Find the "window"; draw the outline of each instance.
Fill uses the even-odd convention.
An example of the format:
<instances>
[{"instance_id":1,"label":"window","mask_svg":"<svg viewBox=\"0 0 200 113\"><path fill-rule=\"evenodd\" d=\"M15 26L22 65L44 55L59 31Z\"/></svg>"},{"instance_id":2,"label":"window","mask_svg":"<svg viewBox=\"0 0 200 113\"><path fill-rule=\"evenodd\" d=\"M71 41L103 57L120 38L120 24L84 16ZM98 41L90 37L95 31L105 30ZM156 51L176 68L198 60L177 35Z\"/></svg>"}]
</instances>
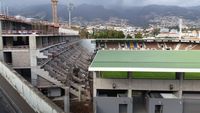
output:
<instances>
[{"instance_id":1,"label":"window","mask_svg":"<svg viewBox=\"0 0 200 113\"><path fill-rule=\"evenodd\" d=\"M12 53L10 52L4 52L4 59L5 63L10 64L11 66L12 62Z\"/></svg>"},{"instance_id":2,"label":"window","mask_svg":"<svg viewBox=\"0 0 200 113\"><path fill-rule=\"evenodd\" d=\"M163 113L163 105L155 105L155 113Z\"/></svg>"},{"instance_id":3,"label":"window","mask_svg":"<svg viewBox=\"0 0 200 113\"><path fill-rule=\"evenodd\" d=\"M128 108L127 104L119 104L119 113L127 113L127 106Z\"/></svg>"}]
</instances>

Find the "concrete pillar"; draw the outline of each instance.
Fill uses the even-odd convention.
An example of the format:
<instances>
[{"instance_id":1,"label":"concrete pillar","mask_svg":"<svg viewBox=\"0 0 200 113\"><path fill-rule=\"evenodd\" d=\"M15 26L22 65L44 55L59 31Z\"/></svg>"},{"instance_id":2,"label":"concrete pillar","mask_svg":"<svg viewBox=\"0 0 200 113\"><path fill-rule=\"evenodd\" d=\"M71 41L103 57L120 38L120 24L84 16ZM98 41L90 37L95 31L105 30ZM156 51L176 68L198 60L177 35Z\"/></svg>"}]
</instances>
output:
<instances>
[{"instance_id":1,"label":"concrete pillar","mask_svg":"<svg viewBox=\"0 0 200 113\"><path fill-rule=\"evenodd\" d=\"M79 86L78 89L78 100L80 103L81 99L81 86Z\"/></svg>"},{"instance_id":2,"label":"concrete pillar","mask_svg":"<svg viewBox=\"0 0 200 113\"><path fill-rule=\"evenodd\" d=\"M132 72L128 72L128 76L129 88L131 87L132 74ZM128 97L132 98L132 89L128 89Z\"/></svg>"},{"instance_id":3,"label":"concrete pillar","mask_svg":"<svg viewBox=\"0 0 200 113\"><path fill-rule=\"evenodd\" d=\"M29 35L29 44L30 50L36 50L36 36L35 35L31 35L30 37Z\"/></svg>"},{"instance_id":4,"label":"concrete pillar","mask_svg":"<svg viewBox=\"0 0 200 113\"><path fill-rule=\"evenodd\" d=\"M178 98L180 98L181 100L182 96L183 88L183 83L184 73L182 72L178 73L176 73L176 75L179 79L179 85Z\"/></svg>"},{"instance_id":5,"label":"concrete pillar","mask_svg":"<svg viewBox=\"0 0 200 113\"><path fill-rule=\"evenodd\" d=\"M3 58L3 42L2 29L2 21L0 21L0 61L1 61L5 60Z\"/></svg>"},{"instance_id":6,"label":"concrete pillar","mask_svg":"<svg viewBox=\"0 0 200 113\"><path fill-rule=\"evenodd\" d=\"M69 92L69 87L66 87L65 90L64 103L64 109L65 113L70 113L70 105Z\"/></svg>"},{"instance_id":7,"label":"concrete pillar","mask_svg":"<svg viewBox=\"0 0 200 113\"><path fill-rule=\"evenodd\" d=\"M37 66L37 56L36 52L37 54L36 49L37 49L36 46L36 36L32 35L33 36L29 36L29 42L30 54L30 58L31 72L31 81L32 85L36 86L37 84L37 73L36 75L34 71Z\"/></svg>"},{"instance_id":8,"label":"concrete pillar","mask_svg":"<svg viewBox=\"0 0 200 113\"><path fill-rule=\"evenodd\" d=\"M97 92L96 89L97 91L96 86L96 72L93 72L93 112L96 113L96 106L95 97L97 96Z\"/></svg>"},{"instance_id":9,"label":"concrete pillar","mask_svg":"<svg viewBox=\"0 0 200 113\"><path fill-rule=\"evenodd\" d=\"M128 91L128 97L131 98L132 98L132 90L130 88Z\"/></svg>"},{"instance_id":10,"label":"concrete pillar","mask_svg":"<svg viewBox=\"0 0 200 113\"><path fill-rule=\"evenodd\" d=\"M94 97L98 96L96 95L97 93L96 89L97 91L96 86L96 72L93 72L93 97Z\"/></svg>"}]
</instances>

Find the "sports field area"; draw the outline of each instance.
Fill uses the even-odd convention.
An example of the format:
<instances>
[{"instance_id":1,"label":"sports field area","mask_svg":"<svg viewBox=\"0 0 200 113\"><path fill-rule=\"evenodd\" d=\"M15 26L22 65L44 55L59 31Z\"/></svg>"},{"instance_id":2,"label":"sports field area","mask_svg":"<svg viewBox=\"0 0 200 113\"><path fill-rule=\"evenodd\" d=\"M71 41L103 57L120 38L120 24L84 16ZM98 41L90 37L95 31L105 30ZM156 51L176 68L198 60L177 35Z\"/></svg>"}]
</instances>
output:
<instances>
[{"instance_id":1,"label":"sports field area","mask_svg":"<svg viewBox=\"0 0 200 113\"><path fill-rule=\"evenodd\" d=\"M176 79L176 73L174 72L185 72L184 77L184 79L191 80L199 79L200 81L200 62L199 58L200 54L200 51L146 51L112 51L100 50L102 51L98 51L98 52L89 68L90 71L97 71L101 72L101 77L104 78L128 78L128 72L132 72L130 74L132 78L139 79Z\"/></svg>"},{"instance_id":2,"label":"sports field area","mask_svg":"<svg viewBox=\"0 0 200 113\"><path fill-rule=\"evenodd\" d=\"M137 79L175 79L176 77L175 73L171 72L170 73L166 72L132 72L131 75L132 78ZM101 77L103 78L118 79L123 79L128 78L128 72L101 72ZM184 79L191 80L200 79L200 73L185 73L184 78Z\"/></svg>"},{"instance_id":3,"label":"sports field area","mask_svg":"<svg viewBox=\"0 0 200 113\"><path fill-rule=\"evenodd\" d=\"M103 51L98 51L98 52L93 61L90 67L90 68L94 70L99 68L103 69L108 68L116 69L115 71L120 68L135 69L133 70L140 69L151 68L155 68L178 69L182 69L183 72L185 68L186 69L192 69L197 68L195 69L200 69L200 62L199 58L200 54L200 51L111 51L101 50Z\"/></svg>"}]
</instances>

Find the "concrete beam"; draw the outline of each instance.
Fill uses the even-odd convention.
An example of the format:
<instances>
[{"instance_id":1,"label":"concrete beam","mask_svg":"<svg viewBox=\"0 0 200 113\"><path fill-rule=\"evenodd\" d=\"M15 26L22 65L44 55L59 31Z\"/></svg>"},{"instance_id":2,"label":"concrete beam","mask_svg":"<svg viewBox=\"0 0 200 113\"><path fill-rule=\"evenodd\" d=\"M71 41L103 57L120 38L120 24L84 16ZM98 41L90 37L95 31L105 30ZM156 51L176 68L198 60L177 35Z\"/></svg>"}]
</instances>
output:
<instances>
[{"instance_id":1,"label":"concrete beam","mask_svg":"<svg viewBox=\"0 0 200 113\"><path fill-rule=\"evenodd\" d=\"M3 61L4 60L3 55L3 42L2 29L2 21L0 21L0 61Z\"/></svg>"},{"instance_id":2,"label":"concrete beam","mask_svg":"<svg viewBox=\"0 0 200 113\"><path fill-rule=\"evenodd\" d=\"M179 80L155 80L139 79L106 79L98 78L94 78L94 93L96 94L95 90L98 89L112 89L113 91L113 84L116 84L116 88L114 89L125 90L130 90L128 89L135 90L145 90L162 91L178 91L179 89ZM171 84L173 87L173 89L170 88ZM94 96L96 96L95 94Z\"/></svg>"},{"instance_id":3,"label":"concrete beam","mask_svg":"<svg viewBox=\"0 0 200 113\"><path fill-rule=\"evenodd\" d=\"M65 87L67 88L64 88L65 92L64 101L64 110L66 113L70 113L70 103L69 99L70 101L69 96L69 87Z\"/></svg>"}]
</instances>

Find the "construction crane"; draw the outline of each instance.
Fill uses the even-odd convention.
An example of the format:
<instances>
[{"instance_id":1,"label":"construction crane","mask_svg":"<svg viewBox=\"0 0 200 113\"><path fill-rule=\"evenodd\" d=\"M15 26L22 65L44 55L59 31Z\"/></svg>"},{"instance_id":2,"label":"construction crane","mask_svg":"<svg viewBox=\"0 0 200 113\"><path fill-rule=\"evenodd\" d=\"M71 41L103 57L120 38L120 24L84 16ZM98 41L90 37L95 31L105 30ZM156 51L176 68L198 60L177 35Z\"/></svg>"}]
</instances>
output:
<instances>
[{"instance_id":1,"label":"construction crane","mask_svg":"<svg viewBox=\"0 0 200 113\"><path fill-rule=\"evenodd\" d=\"M53 23L57 24L58 22L58 17L57 10L58 0L51 0L52 7L52 11Z\"/></svg>"},{"instance_id":2,"label":"construction crane","mask_svg":"<svg viewBox=\"0 0 200 113\"><path fill-rule=\"evenodd\" d=\"M53 23L56 24L58 23L58 15L57 11L58 5L58 0L51 0L52 7L52 11ZM71 13L74 7L74 5L69 1L68 7L69 17L69 28L71 28Z\"/></svg>"}]
</instances>

